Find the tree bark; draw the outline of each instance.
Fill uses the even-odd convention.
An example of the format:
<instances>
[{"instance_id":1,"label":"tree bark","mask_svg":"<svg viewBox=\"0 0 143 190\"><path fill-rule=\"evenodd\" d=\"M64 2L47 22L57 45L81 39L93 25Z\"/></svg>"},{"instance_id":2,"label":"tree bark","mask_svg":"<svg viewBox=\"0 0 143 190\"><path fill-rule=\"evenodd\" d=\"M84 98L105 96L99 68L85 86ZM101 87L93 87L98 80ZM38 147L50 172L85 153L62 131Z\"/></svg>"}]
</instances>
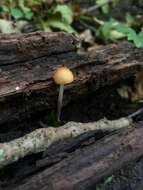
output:
<instances>
[{"instance_id":1,"label":"tree bark","mask_svg":"<svg viewBox=\"0 0 143 190\"><path fill-rule=\"evenodd\" d=\"M30 34L17 36L9 36L8 38L4 35L1 36L0 53L1 66L0 79L0 124L13 120L18 120L26 117L36 111L55 108L57 103L58 87L53 81L52 77L55 69L61 65L65 64L74 71L75 80L72 84L65 86L64 99L63 105L64 105L84 94L98 89L106 85L110 85L134 75L143 68L142 65L143 59L142 57L143 49L137 49L132 44L125 42L105 46L91 53L77 53L74 51L77 40L71 35L60 33L53 34L49 33ZM46 40L42 41L42 35ZM41 43L43 45L36 45ZM18 44L23 44L19 46Z\"/></svg>"},{"instance_id":2,"label":"tree bark","mask_svg":"<svg viewBox=\"0 0 143 190\"><path fill-rule=\"evenodd\" d=\"M132 122L132 119L126 118L121 118L121 119L110 121L106 119L103 119L97 122L83 124L81 123L70 122L66 124L63 126L57 128L53 127L49 127L38 129L22 137L9 142L4 143L0 143L0 168L1 168L26 156L33 153L43 152L55 142L71 138L72 137L76 137L86 132L90 133L89 132L97 130L106 131L112 131L117 130L131 126Z\"/></svg>"},{"instance_id":3,"label":"tree bark","mask_svg":"<svg viewBox=\"0 0 143 190\"><path fill-rule=\"evenodd\" d=\"M25 179L19 187L15 188L17 190L23 189L24 190L28 190L32 189L35 190L39 189L44 190L44 189L53 190L70 190L75 189L73 190L79 189L83 190L90 189L95 189L96 183L100 181L104 177L110 175L117 170L118 170L124 166L128 163L135 160L143 155L143 148L142 150L143 142L142 137L143 133L143 129L142 125L134 128L127 129L111 135L107 136L93 144L81 148L72 153L65 156L57 161L57 163L50 166L46 168L46 163L43 167L43 171L42 169L40 173L35 174L33 177L29 177Z\"/></svg>"},{"instance_id":4,"label":"tree bark","mask_svg":"<svg viewBox=\"0 0 143 190\"><path fill-rule=\"evenodd\" d=\"M19 64L29 60L33 60L40 57L47 56L47 57L53 54L59 54L65 52L73 51L76 47L76 45L78 42L77 38L72 35L61 32L57 33L48 32L50 33L42 32L32 32L34 33L24 34L1 34L0 37L0 66L7 65L14 63L18 63Z\"/></svg>"}]
</instances>

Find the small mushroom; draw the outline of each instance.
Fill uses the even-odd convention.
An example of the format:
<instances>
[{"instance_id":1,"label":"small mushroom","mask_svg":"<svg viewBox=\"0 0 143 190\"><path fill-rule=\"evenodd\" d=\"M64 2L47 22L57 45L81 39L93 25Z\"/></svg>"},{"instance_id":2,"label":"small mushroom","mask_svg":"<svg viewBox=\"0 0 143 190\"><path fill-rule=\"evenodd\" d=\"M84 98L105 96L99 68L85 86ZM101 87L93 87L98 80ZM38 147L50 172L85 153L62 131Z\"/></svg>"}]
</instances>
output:
<instances>
[{"instance_id":1,"label":"small mushroom","mask_svg":"<svg viewBox=\"0 0 143 190\"><path fill-rule=\"evenodd\" d=\"M63 97L64 89L64 85L73 82L74 78L73 74L71 70L64 66L63 66L59 68L58 68L55 73L53 77L55 82L55 83L60 85L58 100L57 107L57 120L60 121L60 118L62 106Z\"/></svg>"}]
</instances>

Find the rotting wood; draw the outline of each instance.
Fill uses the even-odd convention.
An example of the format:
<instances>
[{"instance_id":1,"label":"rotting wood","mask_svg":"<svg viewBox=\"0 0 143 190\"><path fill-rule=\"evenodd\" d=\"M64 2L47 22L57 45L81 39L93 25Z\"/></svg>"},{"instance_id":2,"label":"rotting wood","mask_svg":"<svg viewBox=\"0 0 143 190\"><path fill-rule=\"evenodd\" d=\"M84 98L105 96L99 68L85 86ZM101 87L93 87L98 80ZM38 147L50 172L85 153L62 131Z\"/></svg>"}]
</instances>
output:
<instances>
[{"instance_id":1,"label":"rotting wood","mask_svg":"<svg viewBox=\"0 0 143 190\"><path fill-rule=\"evenodd\" d=\"M143 59L142 57L143 49L139 49L135 48L131 43L123 42L119 44L114 44L108 45L99 49L95 52L89 53L75 53L73 45L69 52L63 53L56 51L54 55L54 47L52 55L48 54L49 48L43 48L43 51L40 46L35 47L31 46L37 54L40 50L42 57L32 57L25 61L20 61L21 57L17 59L15 63L13 61L7 65L6 63L1 66L0 79L0 124L13 120L17 120L26 117L32 113L36 110L36 111L54 108L56 107L58 91L58 86L54 84L52 77L55 70L58 66L65 64L73 70L75 76L75 80L72 84L65 86L64 100L63 104L65 105L69 102L84 94L98 89L103 86L108 85L114 84L119 81L134 75L139 71L143 70ZM74 37L70 35L69 40L67 36L61 40L69 42L69 47L70 49ZM66 47L59 39L59 47L63 46L62 52ZM17 52L13 51L14 57L18 56ZM19 41L23 38L20 34ZM44 33L44 35L50 35L45 33ZM12 36L8 38L13 39ZM53 43L51 39L51 46ZM50 48L50 41L48 46ZM33 38L30 40L34 40Z\"/></svg>"},{"instance_id":2,"label":"rotting wood","mask_svg":"<svg viewBox=\"0 0 143 190\"><path fill-rule=\"evenodd\" d=\"M14 63L18 63L22 62L22 63L26 61L31 60L45 56L49 56L53 54L59 54L65 52L74 51L72 50L76 49L76 45L78 42L77 38L72 35L73 34L68 34L61 32L57 33L51 32L48 33L44 32L32 32L34 33L22 34L1 34L0 37L0 66L6 65Z\"/></svg>"},{"instance_id":3,"label":"rotting wood","mask_svg":"<svg viewBox=\"0 0 143 190\"><path fill-rule=\"evenodd\" d=\"M98 182L105 177L112 174L124 166L128 163L137 159L143 155L143 148L142 150L143 142L142 136L143 134L143 129L142 124L140 126L133 128L126 129L111 135L107 136L93 144L80 149L67 155L62 157L50 166L46 168L46 164L41 171L33 176L27 178L23 181L21 181L22 184L14 190L21 190L19 189L28 190L32 189L35 190L39 189L43 190L48 188L48 190L62 190L64 189L69 190L78 189L83 190L90 189L94 189L97 182Z\"/></svg>"},{"instance_id":4,"label":"rotting wood","mask_svg":"<svg viewBox=\"0 0 143 190\"><path fill-rule=\"evenodd\" d=\"M21 158L22 158L27 155L44 151L47 148L53 143L59 141L70 138L71 137L76 137L84 133L97 130L110 131L116 130L129 127L132 123L132 119L126 118L121 118L121 119L110 121L106 119L103 119L97 122L83 124L81 123L70 122L58 128L51 127L38 129L22 137L6 143L0 143L0 168L11 163L16 161Z\"/></svg>"}]
</instances>

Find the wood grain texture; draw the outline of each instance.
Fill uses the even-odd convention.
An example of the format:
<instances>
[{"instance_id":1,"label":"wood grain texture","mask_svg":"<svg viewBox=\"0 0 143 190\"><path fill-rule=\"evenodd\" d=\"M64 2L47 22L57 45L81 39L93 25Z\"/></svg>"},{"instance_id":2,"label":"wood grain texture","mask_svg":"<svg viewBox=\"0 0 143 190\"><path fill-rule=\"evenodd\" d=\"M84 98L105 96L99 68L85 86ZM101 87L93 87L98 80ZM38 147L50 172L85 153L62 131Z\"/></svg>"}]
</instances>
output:
<instances>
[{"instance_id":1,"label":"wood grain texture","mask_svg":"<svg viewBox=\"0 0 143 190\"><path fill-rule=\"evenodd\" d=\"M53 33L39 32L32 32L34 33L22 34L1 34L0 37L0 66L15 63L24 62L28 60L32 60L40 57L47 56L54 54L71 51L75 49L77 42L77 38L72 35L61 32L57 33Z\"/></svg>"},{"instance_id":2,"label":"wood grain texture","mask_svg":"<svg viewBox=\"0 0 143 190\"><path fill-rule=\"evenodd\" d=\"M17 190L23 189L24 190L28 190L32 189L35 190L39 189L44 190L46 189L51 190L79 190L94 189L96 183L105 177L109 175L123 167L128 163L135 160L143 155L143 148L142 150L143 142L142 137L143 133L143 129L142 126L139 127L125 130L108 136L94 143L89 146L83 147L67 155L67 154L61 156L61 159L55 161L52 165L48 165L49 162L47 162L48 167L45 166L41 172L36 174L32 177L26 178L19 187L15 188Z\"/></svg>"},{"instance_id":3,"label":"wood grain texture","mask_svg":"<svg viewBox=\"0 0 143 190\"><path fill-rule=\"evenodd\" d=\"M75 77L75 81L71 84L65 87L64 99L64 105L82 95L98 89L103 86L108 85L114 84L119 81L134 75L139 71L143 70L143 59L142 57L143 49L136 49L131 43L123 42L119 44L113 44L102 47L94 52L90 53L77 53L71 50L67 52L56 52L51 54L53 55L48 54L48 49L46 48L43 50L47 49L47 55L46 53L42 56L35 58L30 58L31 60L22 61L9 63L10 64L4 64L1 66L0 79L0 123L13 119L19 119L20 117L24 117L29 114L36 110L41 110L54 108L56 107L58 92L58 86L54 84L52 76L57 67L64 64L71 68L74 73ZM41 50L37 45L37 52ZM19 54L13 52L15 56ZM64 44L61 42L61 47ZM34 52L36 47L34 46ZM18 39L22 39L21 37ZM49 45L50 48L50 42Z\"/></svg>"}]
</instances>

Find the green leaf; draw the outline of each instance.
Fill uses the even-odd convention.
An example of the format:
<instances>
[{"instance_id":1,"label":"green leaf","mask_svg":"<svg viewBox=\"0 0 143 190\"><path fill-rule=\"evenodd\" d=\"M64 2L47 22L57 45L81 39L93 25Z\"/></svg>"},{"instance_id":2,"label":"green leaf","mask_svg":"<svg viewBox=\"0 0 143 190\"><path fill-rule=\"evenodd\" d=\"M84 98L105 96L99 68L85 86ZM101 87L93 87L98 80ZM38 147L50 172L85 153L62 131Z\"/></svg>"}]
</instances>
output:
<instances>
[{"instance_id":1,"label":"green leaf","mask_svg":"<svg viewBox=\"0 0 143 190\"><path fill-rule=\"evenodd\" d=\"M102 190L102 188L98 187L96 187L96 190Z\"/></svg>"},{"instance_id":2,"label":"green leaf","mask_svg":"<svg viewBox=\"0 0 143 190\"><path fill-rule=\"evenodd\" d=\"M4 154L4 150L2 149L0 149L0 161L4 160L5 155Z\"/></svg>"},{"instance_id":3,"label":"green leaf","mask_svg":"<svg viewBox=\"0 0 143 190\"><path fill-rule=\"evenodd\" d=\"M117 30L125 34L126 34L127 38L129 41L133 41L136 47L139 48L143 47L143 32L141 32L137 35L136 31L131 28L127 26L123 26L125 27L121 27L117 28Z\"/></svg>"},{"instance_id":4,"label":"green leaf","mask_svg":"<svg viewBox=\"0 0 143 190\"><path fill-rule=\"evenodd\" d=\"M19 6L23 13L25 18L28 20L31 20L33 16L33 13L30 7L26 7L29 5L25 6L24 0L20 0L22 1L19 1ZM33 3L34 3L34 2L33 1Z\"/></svg>"},{"instance_id":5,"label":"green leaf","mask_svg":"<svg viewBox=\"0 0 143 190\"><path fill-rule=\"evenodd\" d=\"M69 24L71 24L73 20L73 12L71 8L72 7L70 7L66 5L56 5L56 7L54 9L53 13L60 13L62 18L64 21L65 22Z\"/></svg>"},{"instance_id":6,"label":"green leaf","mask_svg":"<svg viewBox=\"0 0 143 190\"><path fill-rule=\"evenodd\" d=\"M142 30L139 34L139 36L143 41L143 32Z\"/></svg>"},{"instance_id":7,"label":"green leaf","mask_svg":"<svg viewBox=\"0 0 143 190\"><path fill-rule=\"evenodd\" d=\"M128 26L132 26L133 23L135 19L133 16L128 13L126 15L126 21Z\"/></svg>"},{"instance_id":8,"label":"green leaf","mask_svg":"<svg viewBox=\"0 0 143 190\"><path fill-rule=\"evenodd\" d=\"M125 34L122 33L116 30L112 30L110 33L110 39L113 40L121 39L126 36L125 35Z\"/></svg>"},{"instance_id":9,"label":"green leaf","mask_svg":"<svg viewBox=\"0 0 143 190\"><path fill-rule=\"evenodd\" d=\"M71 33L76 33L76 32L69 24L59 21L61 20L56 20L50 19L52 20L48 20L47 25L53 28L56 28L61 30L64 31Z\"/></svg>"},{"instance_id":10,"label":"green leaf","mask_svg":"<svg viewBox=\"0 0 143 190\"><path fill-rule=\"evenodd\" d=\"M114 177L113 175L108 177L107 178L104 183L104 185L107 184L111 183Z\"/></svg>"},{"instance_id":11,"label":"green leaf","mask_svg":"<svg viewBox=\"0 0 143 190\"><path fill-rule=\"evenodd\" d=\"M112 25L113 23L111 19L109 22L105 23L102 29L102 32L105 38L108 36L109 36L110 32L112 28Z\"/></svg>"},{"instance_id":12,"label":"green leaf","mask_svg":"<svg viewBox=\"0 0 143 190\"><path fill-rule=\"evenodd\" d=\"M116 29L116 28L119 24L115 19L111 18L110 20L104 23L104 25L100 26L96 33L96 36L100 38L101 39L108 40L112 40L119 39L124 36L122 34L121 32L117 32Z\"/></svg>"},{"instance_id":13,"label":"green leaf","mask_svg":"<svg viewBox=\"0 0 143 190\"><path fill-rule=\"evenodd\" d=\"M142 48L143 46L143 32L140 32L137 37L134 41L135 44L137 48Z\"/></svg>"},{"instance_id":14,"label":"green leaf","mask_svg":"<svg viewBox=\"0 0 143 190\"><path fill-rule=\"evenodd\" d=\"M24 16L27 20L31 20L33 16L33 12L31 11L26 11L28 12L24 12Z\"/></svg>"},{"instance_id":15,"label":"green leaf","mask_svg":"<svg viewBox=\"0 0 143 190\"><path fill-rule=\"evenodd\" d=\"M134 31L134 30L127 26L123 25L121 25L121 24L117 26L116 29L116 30L125 34L128 34Z\"/></svg>"},{"instance_id":16,"label":"green leaf","mask_svg":"<svg viewBox=\"0 0 143 190\"><path fill-rule=\"evenodd\" d=\"M136 31L135 31L132 29L130 29L128 34L127 35L128 40L131 41L133 40L134 41L137 37Z\"/></svg>"},{"instance_id":17,"label":"green leaf","mask_svg":"<svg viewBox=\"0 0 143 190\"><path fill-rule=\"evenodd\" d=\"M109 22L105 22L105 24L99 28L99 32L96 34L100 36L99 37L101 36L102 37L106 40L109 39L110 32L112 28L112 23L113 23L111 19Z\"/></svg>"},{"instance_id":18,"label":"green leaf","mask_svg":"<svg viewBox=\"0 0 143 190\"><path fill-rule=\"evenodd\" d=\"M107 14L109 11L109 3L108 5L109 0L96 0L96 4L101 7L103 13Z\"/></svg>"},{"instance_id":19,"label":"green leaf","mask_svg":"<svg viewBox=\"0 0 143 190\"><path fill-rule=\"evenodd\" d=\"M140 43L139 48L142 47L143 47L143 31L141 31L138 36Z\"/></svg>"},{"instance_id":20,"label":"green leaf","mask_svg":"<svg viewBox=\"0 0 143 190\"><path fill-rule=\"evenodd\" d=\"M139 38L137 38L133 40L135 44L136 47L139 48L143 47L143 43L141 42Z\"/></svg>"},{"instance_id":21,"label":"green leaf","mask_svg":"<svg viewBox=\"0 0 143 190\"><path fill-rule=\"evenodd\" d=\"M11 15L17 20L23 18L24 16L23 11L22 13L21 9L17 8L10 8Z\"/></svg>"},{"instance_id":22,"label":"green leaf","mask_svg":"<svg viewBox=\"0 0 143 190\"><path fill-rule=\"evenodd\" d=\"M9 12L9 8L6 6L4 5L0 7L0 12Z\"/></svg>"},{"instance_id":23,"label":"green leaf","mask_svg":"<svg viewBox=\"0 0 143 190\"><path fill-rule=\"evenodd\" d=\"M136 39L137 37L136 31L131 28L127 26L120 26L120 25L116 28L117 30L118 31L126 35L129 41L132 40Z\"/></svg>"}]
</instances>

